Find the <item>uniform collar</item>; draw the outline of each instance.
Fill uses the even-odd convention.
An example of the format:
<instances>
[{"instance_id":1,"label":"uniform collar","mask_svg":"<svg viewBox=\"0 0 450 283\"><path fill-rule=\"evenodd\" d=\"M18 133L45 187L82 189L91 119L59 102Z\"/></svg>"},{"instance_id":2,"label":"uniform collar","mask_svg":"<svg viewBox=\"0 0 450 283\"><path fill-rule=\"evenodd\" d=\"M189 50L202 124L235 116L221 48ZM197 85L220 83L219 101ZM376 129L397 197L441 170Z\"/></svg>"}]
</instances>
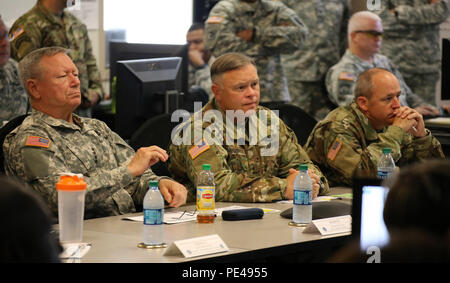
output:
<instances>
[{"instance_id":1,"label":"uniform collar","mask_svg":"<svg viewBox=\"0 0 450 283\"><path fill-rule=\"evenodd\" d=\"M57 24L61 26L64 26L63 18L67 17L68 13L64 10L62 14L62 17L60 17L52 13L48 10L41 4L37 3L34 8L37 12L39 14L44 17L49 21L54 24Z\"/></svg>"},{"instance_id":2,"label":"uniform collar","mask_svg":"<svg viewBox=\"0 0 450 283\"><path fill-rule=\"evenodd\" d=\"M378 139L378 135L377 131L373 128L368 119L364 114L359 108L356 102L352 102L350 105L354 113L355 113L360 125L362 126L365 136L366 140L376 140ZM382 131L384 132L386 129L385 127Z\"/></svg>"},{"instance_id":3,"label":"uniform collar","mask_svg":"<svg viewBox=\"0 0 450 283\"><path fill-rule=\"evenodd\" d=\"M37 121L41 121L47 124L52 127L56 127L69 128L75 130L81 130L83 127L83 123L82 118L73 113L72 115L73 117L74 124L72 124L66 121L61 119L57 119L35 109L32 109L31 116Z\"/></svg>"}]
</instances>

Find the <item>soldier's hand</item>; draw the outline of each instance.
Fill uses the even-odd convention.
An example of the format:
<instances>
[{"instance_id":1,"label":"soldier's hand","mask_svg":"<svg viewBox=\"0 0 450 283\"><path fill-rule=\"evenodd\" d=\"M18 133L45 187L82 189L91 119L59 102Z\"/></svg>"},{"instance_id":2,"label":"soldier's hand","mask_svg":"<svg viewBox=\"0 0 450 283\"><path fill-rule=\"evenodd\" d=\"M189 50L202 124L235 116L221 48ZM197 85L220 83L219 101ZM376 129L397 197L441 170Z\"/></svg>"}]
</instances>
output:
<instances>
[{"instance_id":1,"label":"soldier's hand","mask_svg":"<svg viewBox=\"0 0 450 283\"><path fill-rule=\"evenodd\" d=\"M151 146L147 147L139 148L127 167L129 171L133 177L142 175L150 166L152 166L160 161L166 162L168 158L168 155L166 151L157 146Z\"/></svg>"},{"instance_id":2,"label":"soldier's hand","mask_svg":"<svg viewBox=\"0 0 450 283\"><path fill-rule=\"evenodd\" d=\"M293 191L294 183L296 176L300 172L292 168L290 169L289 170L289 174L287 178L286 177L287 183L286 189L284 194L284 196L283 194L284 199L289 199L289 200L293 199Z\"/></svg>"},{"instance_id":3,"label":"soldier's hand","mask_svg":"<svg viewBox=\"0 0 450 283\"><path fill-rule=\"evenodd\" d=\"M189 57L190 61L193 66L198 68L199 67L203 66L205 63L203 59L202 53L198 50L194 49L190 49L189 52Z\"/></svg>"},{"instance_id":4,"label":"soldier's hand","mask_svg":"<svg viewBox=\"0 0 450 283\"><path fill-rule=\"evenodd\" d=\"M423 137L426 133L422 115L415 110L405 106L403 106L396 110L395 114L396 114L393 124L398 126L402 128L406 132L410 133L416 137Z\"/></svg>"},{"instance_id":5,"label":"soldier's hand","mask_svg":"<svg viewBox=\"0 0 450 283\"><path fill-rule=\"evenodd\" d=\"M253 37L253 29L247 29L249 30L244 30L237 33L237 36L244 40L248 42L252 41Z\"/></svg>"},{"instance_id":6,"label":"soldier's hand","mask_svg":"<svg viewBox=\"0 0 450 283\"><path fill-rule=\"evenodd\" d=\"M175 181L168 179L162 179L159 181L159 185L160 191L165 200L168 202L170 207L178 207L186 203L187 195L187 189L181 184Z\"/></svg>"},{"instance_id":7,"label":"soldier's hand","mask_svg":"<svg viewBox=\"0 0 450 283\"><path fill-rule=\"evenodd\" d=\"M314 173L311 169L308 169L308 173L311 179L313 188L313 192L312 197L313 199L317 197L319 193L320 187L320 177Z\"/></svg>"},{"instance_id":8,"label":"soldier's hand","mask_svg":"<svg viewBox=\"0 0 450 283\"><path fill-rule=\"evenodd\" d=\"M429 116L435 116L439 115L439 111L438 109L431 106L427 106L426 105L422 106L419 106L414 108L416 111L422 115Z\"/></svg>"}]
</instances>

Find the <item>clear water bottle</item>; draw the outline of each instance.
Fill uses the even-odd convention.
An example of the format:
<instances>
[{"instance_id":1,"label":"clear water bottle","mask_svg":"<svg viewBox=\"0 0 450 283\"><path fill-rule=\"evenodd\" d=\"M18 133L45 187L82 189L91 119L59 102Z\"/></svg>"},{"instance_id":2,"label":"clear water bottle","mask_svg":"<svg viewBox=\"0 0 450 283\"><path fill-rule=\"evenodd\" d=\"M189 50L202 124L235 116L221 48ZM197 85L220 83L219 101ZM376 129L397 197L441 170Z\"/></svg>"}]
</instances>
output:
<instances>
[{"instance_id":1,"label":"clear water bottle","mask_svg":"<svg viewBox=\"0 0 450 283\"><path fill-rule=\"evenodd\" d=\"M382 150L382 154L377 166L377 177L380 179L387 179L391 177L394 173L395 169L395 163L391 155L391 149L389 148L383 148Z\"/></svg>"},{"instance_id":2,"label":"clear water bottle","mask_svg":"<svg viewBox=\"0 0 450 283\"><path fill-rule=\"evenodd\" d=\"M197 192L196 201L198 214L197 217L197 223L213 223L215 219L215 190L214 175L211 171L211 164L202 164L202 170L199 174L197 185Z\"/></svg>"},{"instance_id":3,"label":"clear water bottle","mask_svg":"<svg viewBox=\"0 0 450 283\"><path fill-rule=\"evenodd\" d=\"M300 224L309 224L312 220L312 182L310 177L308 173L308 164L301 164L299 167L300 171L296 177L294 182L293 215L293 222Z\"/></svg>"},{"instance_id":4,"label":"clear water bottle","mask_svg":"<svg viewBox=\"0 0 450 283\"><path fill-rule=\"evenodd\" d=\"M143 208L144 223L143 228L143 240L144 244L149 245L159 245L163 243L163 235L164 237L163 228L164 202L163 198L159 190L158 181L149 181L149 189L144 197Z\"/></svg>"}]
</instances>

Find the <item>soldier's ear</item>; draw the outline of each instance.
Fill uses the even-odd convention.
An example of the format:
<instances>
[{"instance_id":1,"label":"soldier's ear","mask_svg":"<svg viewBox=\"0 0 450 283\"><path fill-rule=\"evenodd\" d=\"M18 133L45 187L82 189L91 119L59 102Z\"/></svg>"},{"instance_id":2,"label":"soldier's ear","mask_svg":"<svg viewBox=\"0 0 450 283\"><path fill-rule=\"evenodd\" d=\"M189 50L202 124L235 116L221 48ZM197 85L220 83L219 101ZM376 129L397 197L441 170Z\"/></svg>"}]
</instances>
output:
<instances>
[{"instance_id":1,"label":"soldier's ear","mask_svg":"<svg viewBox=\"0 0 450 283\"><path fill-rule=\"evenodd\" d=\"M220 97L221 91L221 86L215 83L213 83L211 87L211 89L214 95L218 101L221 99L221 95Z\"/></svg>"},{"instance_id":2,"label":"soldier's ear","mask_svg":"<svg viewBox=\"0 0 450 283\"><path fill-rule=\"evenodd\" d=\"M40 99L39 88L38 83L36 79L29 79L26 81L26 85L25 87L27 88L30 95L33 99Z\"/></svg>"},{"instance_id":3,"label":"soldier's ear","mask_svg":"<svg viewBox=\"0 0 450 283\"><path fill-rule=\"evenodd\" d=\"M368 105L369 101L367 97L363 96L359 96L356 100L357 103L360 109L364 112L368 110Z\"/></svg>"}]
</instances>

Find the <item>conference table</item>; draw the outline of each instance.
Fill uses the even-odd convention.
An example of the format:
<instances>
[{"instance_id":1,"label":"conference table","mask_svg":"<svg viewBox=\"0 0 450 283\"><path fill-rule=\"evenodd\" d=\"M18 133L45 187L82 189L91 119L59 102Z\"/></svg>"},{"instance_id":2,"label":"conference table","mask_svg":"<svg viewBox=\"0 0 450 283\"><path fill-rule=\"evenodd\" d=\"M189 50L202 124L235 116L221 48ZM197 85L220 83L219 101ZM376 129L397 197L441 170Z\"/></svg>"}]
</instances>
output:
<instances>
[{"instance_id":1,"label":"conference table","mask_svg":"<svg viewBox=\"0 0 450 283\"><path fill-rule=\"evenodd\" d=\"M351 232L322 236L318 233L303 233L304 228L289 225L290 220L280 216L280 212L293 206L292 204L284 203L234 203L216 202L216 208L228 207L234 205L248 207L256 207L268 209L273 211L265 213L262 219L234 221L226 221L217 216L213 224L199 224L194 221L175 224L164 224L164 240L167 244L167 248L149 249L138 248L138 244L142 241L142 222L125 220L126 217L142 215L143 212L132 214L85 220L83 230L83 241L91 244L90 250L82 257L81 262L86 263L167 263L194 262L262 262L285 260L296 260L306 254L307 260L320 261L332 251L348 242ZM190 258L186 258L182 255L163 255L168 247L176 241L217 234L229 248L229 251ZM195 205L188 205L177 208L166 208L165 213L176 211L184 211L191 212L195 210ZM332 190L332 194L351 193L351 189L340 188Z\"/></svg>"}]
</instances>

